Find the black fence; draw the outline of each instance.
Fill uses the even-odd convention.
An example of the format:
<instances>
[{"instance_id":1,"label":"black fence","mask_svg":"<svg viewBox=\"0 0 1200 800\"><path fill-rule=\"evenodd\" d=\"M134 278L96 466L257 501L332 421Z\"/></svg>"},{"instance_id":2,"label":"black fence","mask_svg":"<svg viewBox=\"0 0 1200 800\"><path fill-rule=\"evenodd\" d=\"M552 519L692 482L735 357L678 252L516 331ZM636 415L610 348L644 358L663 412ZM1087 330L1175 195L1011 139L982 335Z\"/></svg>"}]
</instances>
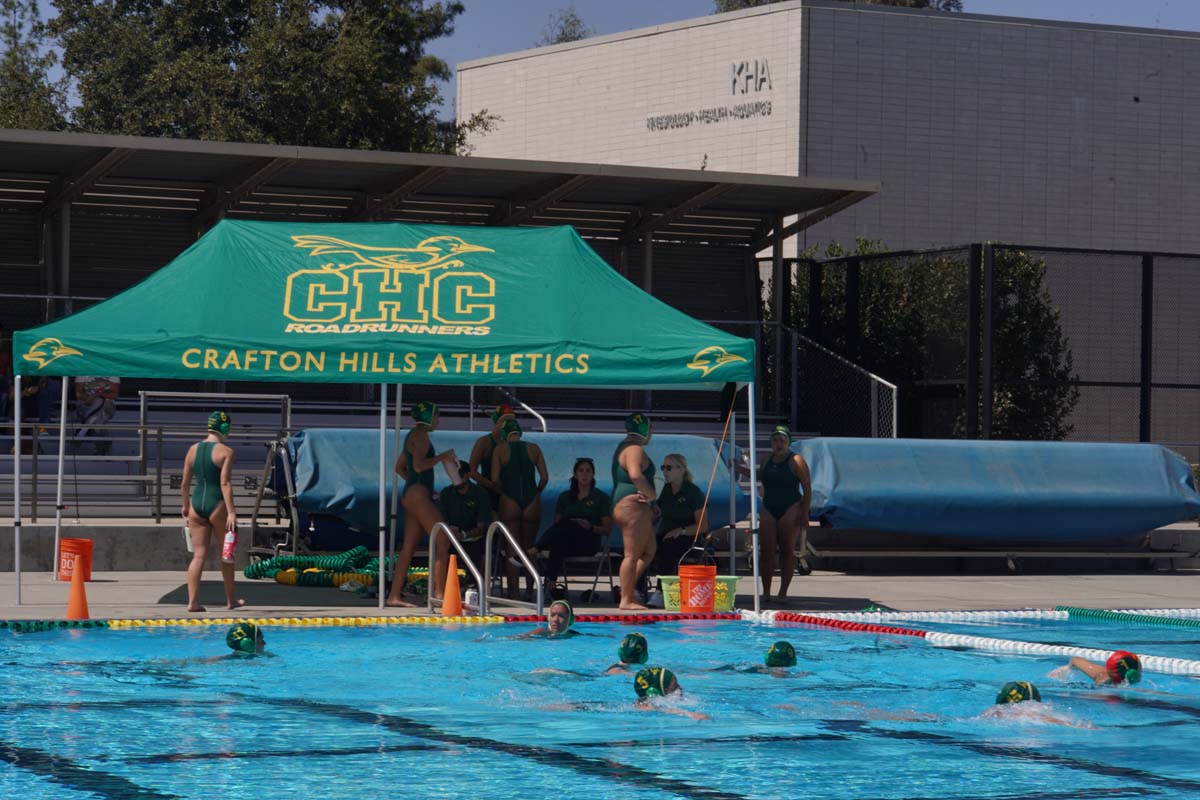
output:
<instances>
[{"instance_id":1,"label":"black fence","mask_svg":"<svg viewBox=\"0 0 1200 800\"><path fill-rule=\"evenodd\" d=\"M917 437L1151 441L1192 449L1200 440L1200 254L1087 250L986 243L931 250L860 254L821 261L797 258L785 318L811 339L899 387L899 434ZM820 375L801 375L800 382L819 383Z\"/></svg>"}]
</instances>

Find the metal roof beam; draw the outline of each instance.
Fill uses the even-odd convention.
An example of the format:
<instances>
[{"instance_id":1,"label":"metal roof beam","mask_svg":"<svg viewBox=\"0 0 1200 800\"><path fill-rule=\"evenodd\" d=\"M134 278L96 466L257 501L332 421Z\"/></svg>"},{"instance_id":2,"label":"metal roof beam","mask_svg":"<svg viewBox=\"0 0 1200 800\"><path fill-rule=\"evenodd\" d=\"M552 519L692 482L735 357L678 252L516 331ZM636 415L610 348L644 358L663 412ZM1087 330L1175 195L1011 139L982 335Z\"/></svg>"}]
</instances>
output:
<instances>
[{"instance_id":1,"label":"metal roof beam","mask_svg":"<svg viewBox=\"0 0 1200 800\"><path fill-rule=\"evenodd\" d=\"M115 148L110 150L73 175L61 177L47 192L48 197L42 208L42 212L53 212L78 199L100 179L116 168L136 152L135 149Z\"/></svg>"},{"instance_id":2,"label":"metal roof beam","mask_svg":"<svg viewBox=\"0 0 1200 800\"><path fill-rule=\"evenodd\" d=\"M732 184L713 184L683 202L663 212L656 217L651 212L647 211L644 221L639 225L626 233L622 234L622 241L637 237L642 237L667 226L676 220L681 218L691 211L701 207L711 201L736 187Z\"/></svg>"},{"instance_id":3,"label":"metal roof beam","mask_svg":"<svg viewBox=\"0 0 1200 800\"><path fill-rule=\"evenodd\" d=\"M217 190L217 199L197 212L197 222L202 225L219 218L282 171L296 162L295 158L273 158L251 169L249 175L243 171L223 182Z\"/></svg>"},{"instance_id":4,"label":"metal roof beam","mask_svg":"<svg viewBox=\"0 0 1200 800\"><path fill-rule=\"evenodd\" d=\"M449 171L445 168L439 167L428 167L409 173L402 183L372 202L369 198L365 209L351 218L357 220L367 220L376 219L419 193L439 180Z\"/></svg>"},{"instance_id":5,"label":"metal roof beam","mask_svg":"<svg viewBox=\"0 0 1200 800\"><path fill-rule=\"evenodd\" d=\"M502 226L516 226L532 219L556 203L561 201L593 180L593 176L577 175L559 183L533 200L527 202L513 201L523 206L521 210L511 213L497 223Z\"/></svg>"},{"instance_id":6,"label":"metal roof beam","mask_svg":"<svg viewBox=\"0 0 1200 800\"><path fill-rule=\"evenodd\" d=\"M801 217L787 226L776 230L766 236L751 243L750 248L751 252L757 252L771 246L776 239L784 240L801 231L836 214L854 204L871 196L872 192L849 191L838 199L821 207L816 211Z\"/></svg>"}]
</instances>

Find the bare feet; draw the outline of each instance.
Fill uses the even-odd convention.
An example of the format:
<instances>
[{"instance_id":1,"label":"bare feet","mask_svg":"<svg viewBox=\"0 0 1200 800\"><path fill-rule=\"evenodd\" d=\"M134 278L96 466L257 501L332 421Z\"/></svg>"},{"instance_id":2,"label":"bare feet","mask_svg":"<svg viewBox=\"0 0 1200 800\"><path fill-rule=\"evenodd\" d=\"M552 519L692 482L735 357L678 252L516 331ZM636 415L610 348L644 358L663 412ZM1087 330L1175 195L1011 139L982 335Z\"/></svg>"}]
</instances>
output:
<instances>
[{"instance_id":1,"label":"bare feet","mask_svg":"<svg viewBox=\"0 0 1200 800\"><path fill-rule=\"evenodd\" d=\"M389 598L385 602L385 606L390 607L416 608L417 606L400 598Z\"/></svg>"},{"instance_id":2,"label":"bare feet","mask_svg":"<svg viewBox=\"0 0 1200 800\"><path fill-rule=\"evenodd\" d=\"M240 598L235 601L227 606L228 609L232 610L240 608L245 606L246 604L245 600Z\"/></svg>"},{"instance_id":3,"label":"bare feet","mask_svg":"<svg viewBox=\"0 0 1200 800\"><path fill-rule=\"evenodd\" d=\"M623 602L619 606L619 610L648 610L647 606L636 603L631 602L627 603Z\"/></svg>"},{"instance_id":4,"label":"bare feet","mask_svg":"<svg viewBox=\"0 0 1200 800\"><path fill-rule=\"evenodd\" d=\"M196 606L190 606L186 609L190 612L203 612L207 611L206 607L198 605Z\"/></svg>"}]
</instances>

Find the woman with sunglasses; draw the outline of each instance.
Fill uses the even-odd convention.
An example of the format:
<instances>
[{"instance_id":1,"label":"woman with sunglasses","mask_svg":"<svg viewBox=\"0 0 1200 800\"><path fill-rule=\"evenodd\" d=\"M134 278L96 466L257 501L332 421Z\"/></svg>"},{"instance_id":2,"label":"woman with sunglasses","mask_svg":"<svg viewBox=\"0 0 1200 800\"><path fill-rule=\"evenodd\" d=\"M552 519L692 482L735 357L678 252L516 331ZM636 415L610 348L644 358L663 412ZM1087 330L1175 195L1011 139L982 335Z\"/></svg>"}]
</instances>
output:
<instances>
[{"instance_id":1,"label":"woman with sunglasses","mask_svg":"<svg viewBox=\"0 0 1200 800\"><path fill-rule=\"evenodd\" d=\"M808 527L811 498L811 481L809 467L801 455L790 452L791 434L786 425L776 425L771 436L771 450L760 466L759 473L763 488L763 501L760 529L760 548L764 596L769 598L777 551L779 555L780 577L779 598L785 598L795 570L795 547L799 532Z\"/></svg>"},{"instance_id":2,"label":"woman with sunglasses","mask_svg":"<svg viewBox=\"0 0 1200 800\"><path fill-rule=\"evenodd\" d=\"M565 592L557 588L557 579L562 572L565 559L574 556L591 556L602 548L603 537L608 536L611 519L611 498L595 486L595 468L592 458L582 457L576 459L569 489L558 496L553 525L542 534L541 547L549 551L544 576L546 592L556 600L565 596Z\"/></svg>"},{"instance_id":3,"label":"woman with sunglasses","mask_svg":"<svg viewBox=\"0 0 1200 800\"><path fill-rule=\"evenodd\" d=\"M676 574L678 563L693 545L698 532L703 533L706 528L702 515L705 494L694 484L685 456L674 452L664 458L661 468L666 483L658 500L658 506L661 515L658 523L656 568L658 574Z\"/></svg>"},{"instance_id":4,"label":"woman with sunglasses","mask_svg":"<svg viewBox=\"0 0 1200 800\"><path fill-rule=\"evenodd\" d=\"M619 608L623 610L646 610L646 606L637 602L636 594L639 578L644 575L655 555L656 545L652 522L652 507L657 495L653 481L654 463L643 449L652 437L651 420L643 413L633 413L625 419L626 436L618 446L612 458L613 495L613 518L621 528L624 554L619 571L621 595Z\"/></svg>"}]
</instances>

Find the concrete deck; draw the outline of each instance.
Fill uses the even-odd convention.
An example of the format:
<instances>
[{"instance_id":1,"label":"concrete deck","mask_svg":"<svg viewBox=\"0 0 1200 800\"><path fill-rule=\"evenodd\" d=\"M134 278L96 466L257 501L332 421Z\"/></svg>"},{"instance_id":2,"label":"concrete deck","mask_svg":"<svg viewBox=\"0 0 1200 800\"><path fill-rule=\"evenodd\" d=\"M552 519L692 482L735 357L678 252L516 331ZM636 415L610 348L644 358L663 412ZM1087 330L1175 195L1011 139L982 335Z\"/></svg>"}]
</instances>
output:
<instances>
[{"instance_id":1,"label":"concrete deck","mask_svg":"<svg viewBox=\"0 0 1200 800\"><path fill-rule=\"evenodd\" d=\"M1100 608L1200 608L1200 570L1128 574L1011 575L1007 574L903 575L846 574L820 571L794 579L788 600L765 603L763 607L792 610L859 610L873 603L899 610L942 610L1046 608L1061 604ZM201 593L209 617L237 617L423 615L425 609L378 609L376 602L330 588L296 587L238 577L239 592L248 605L234 613L225 609L219 574L206 571ZM146 619L187 617L185 578L183 571L145 571L141 572L94 572L87 588L90 614L93 619ZM50 572L23 572L21 605L17 605L14 572L0 573L0 619L61 619L65 614L69 583L53 581ZM752 578L744 577L739 580L737 608L753 608ZM620 614L612 605L580 605L576 613ZM530 614L525 608L505 606L493 610L502 614ZM577 589L591 588L588 584L572 583L572 599Z\"/></svg>"}]
</instances>

